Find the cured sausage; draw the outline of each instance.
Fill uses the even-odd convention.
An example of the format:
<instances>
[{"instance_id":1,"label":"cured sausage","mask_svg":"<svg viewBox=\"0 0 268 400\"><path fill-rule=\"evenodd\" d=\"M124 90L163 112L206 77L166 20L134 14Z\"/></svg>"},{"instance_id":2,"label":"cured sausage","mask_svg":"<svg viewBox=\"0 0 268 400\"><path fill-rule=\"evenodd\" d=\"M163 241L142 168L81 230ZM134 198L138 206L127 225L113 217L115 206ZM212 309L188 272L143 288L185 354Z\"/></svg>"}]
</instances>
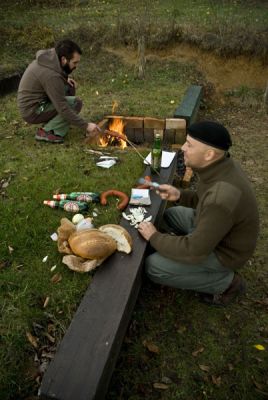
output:
<instances>
[{"instance_id":1,"label":"cured sausage","mask_svg":"<svg viewBox=\"0 0 268 400\"><path fill-rule=\"evenodd\" d=\"M112 196L118 197L121 200L117 206L118 209L121 210L125 209L128 204L129 200L129 197L124 193L120 191L114 190L107 190L109 191L102 192L100 196L100 203L103 205L107 205L107 197Z\"/></svg>"}]
</instances>

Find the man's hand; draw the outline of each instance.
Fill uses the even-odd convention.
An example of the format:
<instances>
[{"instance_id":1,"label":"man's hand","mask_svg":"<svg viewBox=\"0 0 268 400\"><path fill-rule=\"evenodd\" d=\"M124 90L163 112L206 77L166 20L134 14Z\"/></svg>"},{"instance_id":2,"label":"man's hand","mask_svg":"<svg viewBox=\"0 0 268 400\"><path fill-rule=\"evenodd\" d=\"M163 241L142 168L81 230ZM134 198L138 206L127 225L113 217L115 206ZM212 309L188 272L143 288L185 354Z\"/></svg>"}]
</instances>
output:
<instances>
[{"instance_id":1,"label":"man's hand","mask_svg":"<svg viewBox=\"0 0 268 400\"><path fill-rule=\"evenodd\" d=\"M93 123L88 123L86 131L87 131L86 136L92 138L93 138L100 135L101 134L101 130L97 124Z\"/></svg>"},{"instance_id":2,"label":"man's hand","mask_svg":"<svg viewBox=\"0 0 268 400\"><path fill-rule=\"evenodd\" d=\"M75 88L76 89L77 89L77 85L78 86L76 81L73 79L68 77L67 81L69 85Z\"/></svg>"},{"instance_id":3,"label":"man's hand","mask_svg":"<svg viewBox=\"0 0 268 400\"><path fill-rule=\"evenodd\" d=\"M145 240L149 241L151 237L157 230L153 224L149 222L143 221L145 222L141 222L138 227L138 232L142 235Z\"/></svg>"},{"instance_id":4,"label":"man's hand","mask_svg":"<svg viewBox=\"0 0 268 400\"><path fill-rule=\"evenodd\" d=\"M159 191L157 187L156 192L163 200L173 201L175 201L179 200L180 196L180 191L176 188L173 186L165 184L161 184L163 185L159 185Z\"/></svg>"}]
</instances>

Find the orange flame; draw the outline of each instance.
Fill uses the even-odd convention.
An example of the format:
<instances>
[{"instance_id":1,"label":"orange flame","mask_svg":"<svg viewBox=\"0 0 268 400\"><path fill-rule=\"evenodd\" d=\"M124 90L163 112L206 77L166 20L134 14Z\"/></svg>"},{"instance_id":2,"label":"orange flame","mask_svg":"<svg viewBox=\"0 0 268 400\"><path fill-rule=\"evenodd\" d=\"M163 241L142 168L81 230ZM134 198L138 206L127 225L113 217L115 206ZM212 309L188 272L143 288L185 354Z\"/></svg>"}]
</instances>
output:
<instances>
[{"instance_id":1,"label":"orange flame","mask_svg":"<svg viewBox=\"0 0 268 400\"><path fill-rule=\"evenodd\" d=\"M123 149L127 146L127 142L121 138L117 138L112 136L107 135L105 136L100 138L99 141L99 146L102 147L107 147L110 143L110 145L114 143L115 141L117 146ZM120 118L115 118L110 122L109 126L109 130L116 132L122 136L126 137L126 136L123 131L124 129L124 125L125 125L122 119Z\"/></svg>"}]
</instances>

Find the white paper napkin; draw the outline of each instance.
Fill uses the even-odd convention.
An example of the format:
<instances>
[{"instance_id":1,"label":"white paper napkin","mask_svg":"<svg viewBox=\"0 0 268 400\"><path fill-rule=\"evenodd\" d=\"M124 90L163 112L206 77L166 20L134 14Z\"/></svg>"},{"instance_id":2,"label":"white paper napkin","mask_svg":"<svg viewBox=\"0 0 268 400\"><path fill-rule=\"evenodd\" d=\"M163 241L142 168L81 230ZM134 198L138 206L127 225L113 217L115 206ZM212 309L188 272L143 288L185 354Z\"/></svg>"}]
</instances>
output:
<instances>
[{"instance_id":1,"label":"white paper napkin","mask_svg":"<svg viewBox=\"0 0 268 400\"><path fill-rule=\"evenodd\" d=\"M164 168L168 168L171 164L175 156L176 152L174 152L162 151L161 163L161 167ZM145 158L144 162L146 165L150 165L151 163L151 154L150 152L146 158Z\"/></svg>"}]
</instances>

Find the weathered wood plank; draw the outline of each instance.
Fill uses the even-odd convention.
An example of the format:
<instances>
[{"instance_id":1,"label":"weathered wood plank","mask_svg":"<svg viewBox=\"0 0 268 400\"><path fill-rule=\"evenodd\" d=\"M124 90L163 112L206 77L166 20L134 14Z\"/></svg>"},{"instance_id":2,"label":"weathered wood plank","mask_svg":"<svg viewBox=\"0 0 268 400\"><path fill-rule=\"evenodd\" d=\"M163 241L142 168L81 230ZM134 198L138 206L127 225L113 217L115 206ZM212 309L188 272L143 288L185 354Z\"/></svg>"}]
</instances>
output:
<instances>
[{"instance_id":1,"label":"weathered wood plank","mask_svg":"<svg viewBox=\"0 0 268 400\"><path fill-rule=\"evenodd\" d=\"M192 85L187 90L181 104L179 105L174 114L175 119L176 118L182 118L186 119L187 123L187 126L195 121L198 112L201 99L202 95L202 86Z\"/></svg>"},{"instance_id":2,"label":"weathered wood plank","mask_svg":"<svg viewBox=\"0 0 268 400\"><path fill-rule=\"evenodd\" d=\"M130 255L116 253L112 256L97 270L89 287L60 345L56 354L43 378L40 390L41 399L68 400L102 400L105 396L121 345L140 289L142 269L147 243L138 233L135 229L129 226L128 222L122 219L120 223L130 232L134 242L133 251ZM165 208L165 203L152 190L151 195L152 205L148 207L148 214L153 216L152 222L159 220ZM176 160L174 160L169 168L161 169L161 177L155 176L155 180L161 183L172 182L176 166ZM150 175L150 170L148 166L143 175Z\"/></svg>"}]
</instances>

